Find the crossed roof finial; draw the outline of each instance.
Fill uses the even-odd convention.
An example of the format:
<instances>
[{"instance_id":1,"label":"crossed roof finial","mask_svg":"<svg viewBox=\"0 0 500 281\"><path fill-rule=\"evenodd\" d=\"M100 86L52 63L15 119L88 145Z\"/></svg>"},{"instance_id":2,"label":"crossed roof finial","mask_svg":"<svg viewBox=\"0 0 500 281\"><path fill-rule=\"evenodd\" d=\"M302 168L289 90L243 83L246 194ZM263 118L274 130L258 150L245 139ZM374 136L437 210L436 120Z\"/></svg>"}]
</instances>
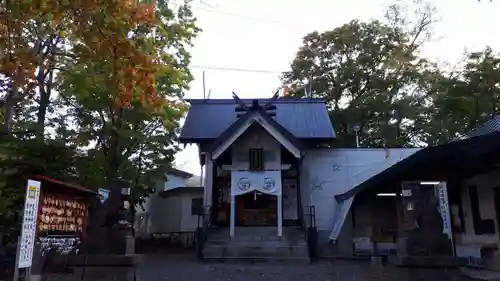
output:
<instances>
[{"instance_id":1,"label":"crossed roof finial","mask_svg":"<svg viewBox=\"0 0 500 281\"><path fill-rule=\"evenodd\" d=\"M241 109L245 111L249 111L251 109L258 109L256 108L262 109L265 111L270 109L275 101L279 98L279 91L280 90L276 91L274 95L261 107L257 99L253 100L251 106L246 105L244 101L239 98L237 94L233 91L232 94L233 99L237 102Z\"/></svg>"}]
</instances>

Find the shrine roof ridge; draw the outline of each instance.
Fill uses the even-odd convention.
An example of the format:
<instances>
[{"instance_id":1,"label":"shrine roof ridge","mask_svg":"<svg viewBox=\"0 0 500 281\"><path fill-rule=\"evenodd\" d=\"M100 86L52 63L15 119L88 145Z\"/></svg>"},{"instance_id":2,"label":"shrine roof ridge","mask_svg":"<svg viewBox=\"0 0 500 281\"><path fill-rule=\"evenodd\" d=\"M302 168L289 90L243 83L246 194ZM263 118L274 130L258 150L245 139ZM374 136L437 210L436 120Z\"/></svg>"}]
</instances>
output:
<instances>
[{"instance_id":1,"label":"shrine roof ridge","mask_svg":"<svg viewBox=\"0 0 500 281\"><path fill-rule=\"evenodd\" d=\"M299 139L306 139L331 140L335 139L335 134L329 114L323 99L303 99L283 98L272 101L272 104L276 106L274 120L295 137ZM180 141L184 143L196 143L202 140L216 139L238 119L238 113L234 111L238 104L234 99L201 99L196 100L186 100L190 105L180 136ZM241 99L245 103L251 105L255 99ZM259 103L265 105L270 99L258 99Z\"/></svg>"},{"instance_id":2,"label":"shrine roof ridge","mask_svg":"<svg viewBox=\"0 0 500 281\"><path fill-rule=\"evenodd\" d=\"M282 103L324 103L327 101L322 98L280 98L272 102L273 104ZM230 104L238 104L232 97L227 99L185 99L185 101L191 104ZM241 100L247 103L251 104L253 100L257 100L261 103L266 103L270 99L265 97L260 97L258 98L242 98Z\"/></svg>"}]
</instances>

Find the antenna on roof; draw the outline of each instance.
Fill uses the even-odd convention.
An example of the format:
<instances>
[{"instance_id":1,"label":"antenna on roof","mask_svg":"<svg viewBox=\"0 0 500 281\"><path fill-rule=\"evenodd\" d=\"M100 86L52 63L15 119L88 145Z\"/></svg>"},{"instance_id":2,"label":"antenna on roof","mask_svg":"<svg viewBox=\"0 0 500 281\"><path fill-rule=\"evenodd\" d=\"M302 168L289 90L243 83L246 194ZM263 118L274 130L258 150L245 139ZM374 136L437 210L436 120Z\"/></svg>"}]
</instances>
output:
<instances>
[{"instance_id":1,"label":"antenna on roof","mask_svg":"<svg viewBox=\"0 0 500 281\"><path fill-rule=\"evenodd\" d=\"M207 95L207 99L210 99L211 91L211 90L210 88Z\"/></svg>"},{"instance_id":2,"label":"antenna on roof","mask_svg":"<svg viewBox=\"0 0 500 281\"><path fill-rule=\"evenodd\" d=\"M206 99L205 84L205 72L203 69L202 76L202 80L203 90L203 94L204 100Z\"/></svg>"},{"instance_id":3,"label":"antenna on roof","mask_svg":"<svg viewBox=\"0 0 500 281\"><path fill-rule=\"evenodd\" d=\"M312 85L313 79L312 74L309 81L309 98L311 102L312 99Z\"/></svg>"}]
</instances>

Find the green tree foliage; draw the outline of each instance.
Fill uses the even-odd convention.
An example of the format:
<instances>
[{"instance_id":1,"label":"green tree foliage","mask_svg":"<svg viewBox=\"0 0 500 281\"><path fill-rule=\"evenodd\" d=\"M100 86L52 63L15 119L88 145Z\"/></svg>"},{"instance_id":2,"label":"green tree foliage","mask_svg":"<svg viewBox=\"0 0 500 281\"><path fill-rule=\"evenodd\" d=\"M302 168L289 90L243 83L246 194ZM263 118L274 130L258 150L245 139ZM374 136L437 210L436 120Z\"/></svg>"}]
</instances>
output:
<instances>
[{"instance_id":1,"label":"green tree foliage","mask_svg":"<svg viewBox=\"0 0 500 281\"><path fill-rule=\"evenodd\" d=\"M457 63L451 71L446 70L433 61L421 56L420 50L432 37L432 27L436 19L436 11L430 6L417 0L411 6L404 6L398 2L387 9L386 22L376 21L363 22L355 20L327 32L313 32L305 36L303 42L291 64L291 70L283 74L282 83L291 89L291 97L320 97L326 100L332 122L339 138L331 145L342 147L352 147L356 145L354 127L359 126L360 146L365 147L410 147L441 144L460 137L478 125L499 114L500 100L500 56L489 47L480 52L466 53L463 60Z\"/></svg>"},{"instance_id":2,"label":"green tree foliage","mask_svg":"<svg viewBox=\"0 0 500 281\"><path fill-rule=\"evenodd\" d=\"M18 79L15 87L19 89L31 88L32 92L18 95L19 99L8 99L17 70L10 68L10 54L3 48L0 58L7 58L0 62L1 70L0 96L5 133L0 143L0 158L3 174L0 178L0 224L12 220L24 197L25 183L32 174L41 174L75 183L95 189L107 186L112 179L125 178L134 184L133 194L135 202L140 203L148 195L154 175L162 173L163 169L170 166L177 148L176 141L180 119L187 108L182 99L192 77L188 69L190 57L187 49L198 32L188 1L174 9L167 1L153 1L157 6L138 4L133 1L87 1L67 2L65 7L58 6L56 0L47 2L49 6L37 7L24 14L16 9L17 19L6 13L0 14L0 44L11 47L10 52L31 54L18 58L29 66L22 69L24 79ZM29 48L37 42L46 42L46 46L35 53ZM15 35L20 44L12 45L4 38ZM4 27L16 23L16 34Z\"/></svg>"},{"instance_id":3,"label":"green tree foliage","mask_svg":"<svg viewBox=\"0 0 500 281\"><path fill-rule=\"evenodd\" d=\"M56 141L46 141L38 139L27 139L21 140L15 137L10 137L0 142L0 167L2 167L0 175L0 227L9 227L9 229L1 234L8 234L10 231L17 230L16 218L18 217L17 213L23 205L25 195L26 181L29 176L36 175L43 175L63 180L73 181L77 180L77 173L75 169L75 163L80 158L75 147L71 147Z\"/></svg>"},{"instance_id":4,"label":"green tree foliage","mask_svg":"<svg viewBox=\"0 0 500 281\"><path fill-rule=\"evenodd\" d=\"M436 84L436 88L440 89L433 99L434 110L431 117L432 122L429 127L429 132L426 138L426 142L430 144L437 144L445 142L450 139L459 138L478 125L500 114L500 54L496 53L488 46L485 50L478 52L467 53L462 67L450 73L446 78L441 80Z\"/></svg>"},{"instance_id":5,"label":"green tree foliage","mask_svg":"<svg viewBox=\"0 0 500 281\"><path fill-rule=\"evenodd\" d=\"M400 146L413 143L412 124L405 124L405 119L412 119L417 113L414 109L422 105L427 95L426 85L422 81L422 75L433 75L432 64L416 55L409 43L408 35L399 33L392 27L377 21L367 23L353 21L336 29L322 33L315 32L307 35L292 65L292 71L284 74L283 82L293 88L310 83L303 91L296 91L292 96L307 96L327 98L331 116L338 136L338 146L354 146L353 126L360 125L362 145L380 147L384 145L384 133L387 139L386 146ZM311 92L307 92L310 86Z\"/></svg>"},{"instance_id":6,"label":"green tree foliage","mask_svg":"<svg viewBox=\"0 0 500 281\"><path fill-rule=\"evenodd\" d=\"M283 74L283 83L292 89L296 89L291 96L300 97L320 97L326 99L330 113L338 138L334 144L341 147L351 147L356 145L354 127L359 125L360 131L361 147L397 147L418 145L421 141L422 122L426 119L427 115L429 97L433 91L433 81L441 79L441 74L433 63L419 56L420 47L431 37L430 30L434 21L432 8L418 2L413 10L417 16L412 22L407 20L408 7L393 5L387 11L387 23L378 21L362 22L355 20L329 31L321 33L314 32L304 36L303 43L291 65L291 71Z\"/></svg>"},{"instance_id":7,"label":"green tree foliage","mask_svg":"<svg viewBox=\"0 0 500 281\"><path fill-rule=\"evenodd\" d=\"M99 164L99 171L94 167L89 167L95 172L85 173L84 180L89 180L89 184L103 186L110 180L119 177L139 183L138 178L152 170L171 165L173 155L176 151L175 140L180 120L186 108L181 99L191 77L187 67L190 57L186 49L198 30L195 26L189 9L183 7L175 14L165 3L157 6L157 16L155 24L137 27L129 39L135 41L135 46L154 59L158 69L154 78L156 91L162 98L162 103L152 108L149 103L144 103L143 96L135 92L125 106L117 107L114 93L118 87L110 81L107 71L102 71L108 62L82 59L69 63L65 68L69 71L61 72L58 76L60 83L59 91L63 104L67 106L68 114L75 118L77 128L74 133L66 136L79 147L91 146L86 152L92 160L88 167L95 161Z\"/></svg>"}]
</instances>

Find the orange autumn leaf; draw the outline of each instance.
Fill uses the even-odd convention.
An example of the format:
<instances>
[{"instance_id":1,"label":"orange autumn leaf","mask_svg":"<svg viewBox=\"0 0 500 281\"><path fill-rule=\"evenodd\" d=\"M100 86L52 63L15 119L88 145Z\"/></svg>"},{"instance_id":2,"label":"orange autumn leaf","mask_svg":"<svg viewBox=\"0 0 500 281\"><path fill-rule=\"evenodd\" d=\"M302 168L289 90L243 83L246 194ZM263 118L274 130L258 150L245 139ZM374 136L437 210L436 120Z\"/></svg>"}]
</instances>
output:
<instances>
[{"instance_id":1,"label":"orange autumn leaf","mask_svg":"<svg viewBox=\"0 0 500 281\"><path fill-rule=\"evenodd\" d=\"M115 99L121 100L118 104L125 107L130 105L132 98L129 90L122 91L120 85L124 85L128 88L135 88L141 97L135 99L145 103L154 108L162 98L157 95L155 76L158 70L154 62L154 58L143 52L129 36L129 32L138 25L151 23L155 20L156 6L156 0L146 3L141 3L136 0L86 0L72 1L48 0L38 1L34 5L32 0L15 0L5 13L0 12L0 64L0 73L11 79L14 86L21 87L32 86L37 63L37 55L34 49L23 35L23 31L27 24L34 19L50 24L56 35L78 43L73 49L74 55L81 61L93 61L106 62L106 71L109 75L104 83L115 90ZM48 67L53 67L55 62L47 62Z\"/></svg>"}]
</instances>

